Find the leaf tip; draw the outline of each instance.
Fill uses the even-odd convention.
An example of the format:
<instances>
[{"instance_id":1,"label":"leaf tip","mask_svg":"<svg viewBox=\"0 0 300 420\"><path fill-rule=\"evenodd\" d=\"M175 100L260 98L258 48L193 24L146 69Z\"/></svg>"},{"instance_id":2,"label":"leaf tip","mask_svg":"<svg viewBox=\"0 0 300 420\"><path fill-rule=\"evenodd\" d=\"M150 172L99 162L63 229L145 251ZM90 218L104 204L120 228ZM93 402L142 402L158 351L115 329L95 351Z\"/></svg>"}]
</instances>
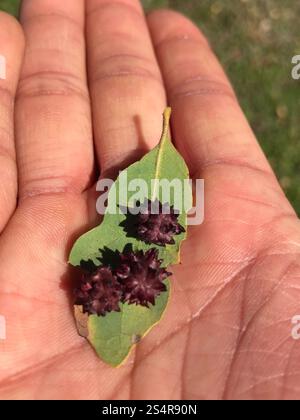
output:
<instances>
[{"instance_id":1,"label":"leaf tip","mask_svg":"<svg viewBox=\"0 0 300 420\"><path fill-rule=\"evenodd\" d=\"M163 116L163 130L162 134L161 141L165 140L168 136L170 121L171 115L171 111L172 113L171 107L167 107L164 111Z\"/></svg>"},{"instance_id":2,"label":"leaf tip","mask_svg":"<svg viewBox=\"0 0 300 420\"><path fill-rule=\"evenodd\" d=\"M172 111L171 107L167 107L164 111L163 115L164 117L164 119L167 124L169 123Z\"/></svg>"}]
</instances>

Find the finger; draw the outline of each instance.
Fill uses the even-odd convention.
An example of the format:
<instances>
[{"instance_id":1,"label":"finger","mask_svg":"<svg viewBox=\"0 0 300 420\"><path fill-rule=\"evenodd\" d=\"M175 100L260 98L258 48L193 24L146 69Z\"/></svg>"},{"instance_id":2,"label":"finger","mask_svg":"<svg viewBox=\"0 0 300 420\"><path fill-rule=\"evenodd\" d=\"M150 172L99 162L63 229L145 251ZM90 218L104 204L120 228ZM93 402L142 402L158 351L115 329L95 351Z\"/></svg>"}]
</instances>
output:
<instances>
[{"instance_id":1,"label":"finger","mask_svg":"<svg viewBox=\"0 0 300 420\"><path fill-rule=\"evenodd\" d=\"M119 0L115 1L99 0L88 0L87 4L87 35L89 82L93 108L95 142L102 171L106 171L115 166L126 166L130 161L135 160L148 149L158 142L161 129L161 115L165 106L165 94L160 73L141 6L137 0Z\"/></svg>"},{"instance_id":2,"label":"finger","mask_svg":"<svg viewBox=\"0 0 300 420\"><path fill-rule=\"evenodd\" d=\"M0 188L0 234L14 210L16 206L17 188L17 175L15 155L14 136L14 120L13 116L14 112L14 102L17 84L18 83L20 67L23 56L24 42L22 31L17 21L7 14L0 12L0 37L1 41L0 52L0 177L1 181Z\"/></svg>"},{"instance_id":3,"label":"finger","mask_svg":"<svg viewBox=\"0 0 300 420\"><path fill-rule=\"evenodd\" d=\"M267 169L268 165L239 106L231 86L220 65L200 31L187 19L178 13L170 11L159 11L151 14L148 18L149 26L167 89L168 98L173 108L173 119L175 135L179 147L184 150L193 168L197 168L217 159L244 155L248 162L257 160L263 169Z\"/></svg>"},{"instance_id":4,"label":"finger","mask_svg":"<svg viewBox=\"0 0 300 420\"><path fill-rule=\"evenodd\" d=\"M26 36L25 60L18 91L16 118L18 160L21 198L42 194L61 192L82 192L89 184L93 166L93 152L90 107L86 77L84 29L84 0L47 1L41 0L24 0L21 9L21 20Z\"/></svg>"},{"instance_id":5,"label":"finger","mask_svg":"<svg viewBox=\"0 0 300 420\"><path fill-rule=\"evenodd\" d=\"M266 201L280 208L284 201L286 208L290 210L290 206L286 201L273 173L239 105L232 88L223 70L204 37L195 25L180 14L170 11L158 11L149 15L148 21L157 56L161 67L166 87L169 102L173 109L173 121L172 125L175 142L178 148L189 163L192 175L196 177L200 176L210 179L209 186L222 183L222 188L226 187L227 191L237 196L245 194L255 200L259 197L265 197ZM254 180L254 175L256 182L249 182L249 179Z\"/></svg>"}]
</instances>

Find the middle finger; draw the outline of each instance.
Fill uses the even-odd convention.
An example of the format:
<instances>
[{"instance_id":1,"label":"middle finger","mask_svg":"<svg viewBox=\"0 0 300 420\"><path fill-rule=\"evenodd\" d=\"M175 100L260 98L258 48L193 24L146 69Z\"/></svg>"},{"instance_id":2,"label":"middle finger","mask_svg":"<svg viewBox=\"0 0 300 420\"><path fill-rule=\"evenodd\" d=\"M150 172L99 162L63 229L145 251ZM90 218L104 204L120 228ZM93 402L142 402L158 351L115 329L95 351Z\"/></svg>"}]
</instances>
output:
<instances>
[{"instance_id":1,"label":"middle finger","mask_svg":"<svg viewBox=\"0 0 300 420\"><path fill-rule=\"evenodd\" d=\"M87 40L89 81L93 110L94 133L97 153L102 172L109 170L116 166L126 166L156 144L159 139L162 123L160 118L166 103L165 94L161 76L140 2L136 0L88 0L87 5Z\"/></svg>"}]
</instances>

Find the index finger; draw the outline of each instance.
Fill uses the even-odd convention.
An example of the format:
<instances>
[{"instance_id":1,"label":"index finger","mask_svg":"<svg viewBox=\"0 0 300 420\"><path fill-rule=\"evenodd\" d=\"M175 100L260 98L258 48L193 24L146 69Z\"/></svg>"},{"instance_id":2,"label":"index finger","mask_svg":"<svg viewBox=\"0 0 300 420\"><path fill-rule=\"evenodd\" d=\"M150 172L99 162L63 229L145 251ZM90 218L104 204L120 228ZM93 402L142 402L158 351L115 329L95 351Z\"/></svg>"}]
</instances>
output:
<instances>
[{"instance_id":1,"label":"index finger","mask_svg":"<svg viewBox=\"0 0 300 420\"><path fill-rule=\"evenodd\" d=\"M287 200L245 116L240 107L230 83L217 59L205 38L192 22L180 14L170 11L156 11L148 16L148 23L165 83L169 102L173 109L172 127L176 144L188 163L193 177L205 177L210 192L214 191L222 213L224 216L224 206L219 202L225 192L230 199L230 214L232 214L232 199L240 200L244 198L248 208L253 204L252 210L257 214L257 203L261 204L275 214L282 212L289 214L294 212ZM214 199L214 209L217 201Z\"/></svg>"},{"instance_id":2,"label":"index finger","mask_svg":"<svg viewBox=\"0 0 300 420\"><path fill-rule=\"evenodd\" d=\"M157 55L163 74L168 93L168 98L173 108L173 117L178 145L183 151L190 163L193 170L218 159L242 159L259 167L263 170L270 172L270 168L240 108L231 85L222 68L212 51L207 41L194 24L183 16L173 11L158 11L149 15L148 20Z\"/></svg>"}]
</instances>

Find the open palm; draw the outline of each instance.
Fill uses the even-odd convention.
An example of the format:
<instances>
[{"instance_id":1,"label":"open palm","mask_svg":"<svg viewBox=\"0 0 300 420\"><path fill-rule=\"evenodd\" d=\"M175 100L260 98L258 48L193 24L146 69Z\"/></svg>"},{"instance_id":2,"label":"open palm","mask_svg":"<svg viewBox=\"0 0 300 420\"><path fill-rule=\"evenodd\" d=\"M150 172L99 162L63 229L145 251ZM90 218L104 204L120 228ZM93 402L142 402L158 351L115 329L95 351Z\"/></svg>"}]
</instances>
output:
<instances>
[{"instance_id":1,"label":"open palm","mask_svg":"<svg viewBox=\"0 0 300 420\"><path fill-rule=\"evenodd\" d=\"M7 338L0 341L0 398L118 399L298 398L300 386L300 345L291 336L291 319L299 312L300 268L300 226L297 216L285 197L240 108L229 83L205 39L190 21L171 11L154 12L146 20L137 0L50 0L23 0L21 16L22 29L10 16L0 14L1 53L7 60L7 79L0 81L0 177L0 313L6 320ZM191 229L182 250L182 265L174 268L170 304L163 320L137 347L125 365L118 369L108 367L98 359L86 341L77 334L71 308L72 277L67 264L67 257L74 240L96 223L95 208L95 183L99 170L102 174L125 167L158 143L161 127L161 115L167 101L173 107L172 122L173 141L188 163L193 177L205 179L205 223ZM26 35L25 56L22 64L24 44L22 30Z\"/></svg>"}]
</instances>

